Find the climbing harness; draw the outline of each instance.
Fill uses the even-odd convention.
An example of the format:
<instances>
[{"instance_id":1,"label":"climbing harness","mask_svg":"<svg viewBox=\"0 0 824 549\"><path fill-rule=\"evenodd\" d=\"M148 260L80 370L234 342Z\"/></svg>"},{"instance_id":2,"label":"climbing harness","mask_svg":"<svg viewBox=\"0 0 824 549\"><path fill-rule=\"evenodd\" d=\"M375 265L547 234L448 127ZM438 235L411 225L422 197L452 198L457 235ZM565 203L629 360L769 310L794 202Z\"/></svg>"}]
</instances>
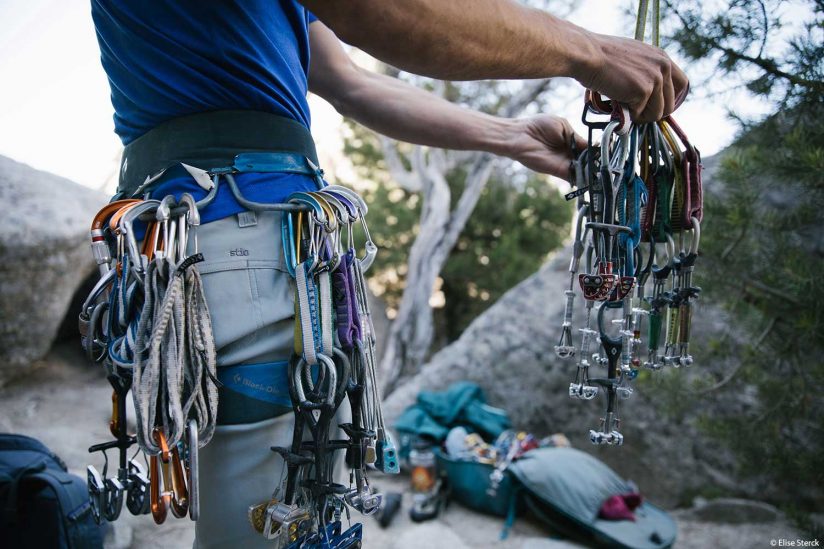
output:
<instances>
[{"instance_id":1,"label":"climbing harness","mask_svg":"<svg viewBox=\"0 0 824 549\"><path fill-rule=\"evenodd\" d=\"M577 215L561 335L555 351L559 359L577 358L577 375L569 387L569 397L590 401L603 392L607 401L606 411L598 429L589 430L593 444L622 445L617 401L631 397L631 381L636 378L641 367L656 371L665 366L690 366L689 339L693 303L701 289L692 285L692 276L699 249L703 208L700 154L671 116L650 124L633 124L625 107L587 89L582 119L588 130L588 147L575 155L571 168L574 190L566 195L568 200L577 199ZM585 302L586 314L579 347L574 344L573 327L576 278ZM639 0L635 39L643 40L650 0ZM658 46L659 0L654 0L652 14L653 45ZM606 367L606 377L589 377L592 366ZM642 349L643 319L647 318L646 353ZM651 276L653 283L652 295L647 295L646 286ZM601 346L590 355L592 343L597 338Z\"/></svg>"},{"instance_id":2,"label":"climbing harness","mask_svg":"<svg viewBox=\"0 0 824 549\"><path fill-rule=\"evenodd\" d=\"M215 348L210 317L197 264L204 259L198 250L199 212L211 204L223 184L242 207L252 211L282 211L282 238L287 269L295 281L295 346L288 367L288 391L295 419L291 445L271 448L285 460L286 476L277 483L271 500L248 508L251 526L279 547L317 547L342 548L360 546L363 526L354 524L343 530L342 514L352 508L367 516L378 511L384 497L370 487L366 469L371 466L385 473L399 473L398 455L384 425L376 376L375 339L364 276L378 252L366 226L367 205L355 191L323 182L323 172L306 157L291 153L242 153L228 167L205 170L183 165L206 194L199 202L188 194L151 199L151 189L163 172L150 177L129 196L120 196L97 213L91 227L92 249L101 277L84 303L79 320L82 346L91 360L104 366L113 389L110 430L115 440L92 446L90 452L103 451L105 463L102 473L89 465L87 486L96 520L117 520L124 501L132 514L151 514L159 525L169 516L199 518L198 451L213 437L217 416L218 387ZM286 172L312 176L319 190L294 193L282 204L252 202L242 195L233 175L245 172ZM349 487L334 482L335 456L341 450L351 470ZM335 438L332 422L345 398L349 400L352 421L338 426L348 438ZM126 432L126 400L130 392L134 401L136 433ZM118 474L108 479L108 449L119 450ZM361 254L354 238L354 226L360 225L366 238ZM127 452L135 444L139 447L130 460Z\"/></svg>"}]
</instances>

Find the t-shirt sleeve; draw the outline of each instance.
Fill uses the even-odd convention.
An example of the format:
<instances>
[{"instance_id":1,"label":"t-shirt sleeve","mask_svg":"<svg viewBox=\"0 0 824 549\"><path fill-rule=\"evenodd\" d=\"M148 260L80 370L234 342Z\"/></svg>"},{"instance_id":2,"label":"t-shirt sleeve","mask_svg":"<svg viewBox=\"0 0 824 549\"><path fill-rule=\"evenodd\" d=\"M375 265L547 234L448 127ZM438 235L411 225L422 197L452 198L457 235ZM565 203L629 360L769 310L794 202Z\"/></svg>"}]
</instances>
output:
<instances>
[{"instance_id":1,"label":"t-shirt sleeve","mask_svg":"<svg viewBox=\"0 0 824 549\"><path fill-rule=\"evenodd\" d=\"M307 15L307 26L312 23L318 20L318 18L310 11L308 10L306 11Z\"/></svg>"}]
</instances>

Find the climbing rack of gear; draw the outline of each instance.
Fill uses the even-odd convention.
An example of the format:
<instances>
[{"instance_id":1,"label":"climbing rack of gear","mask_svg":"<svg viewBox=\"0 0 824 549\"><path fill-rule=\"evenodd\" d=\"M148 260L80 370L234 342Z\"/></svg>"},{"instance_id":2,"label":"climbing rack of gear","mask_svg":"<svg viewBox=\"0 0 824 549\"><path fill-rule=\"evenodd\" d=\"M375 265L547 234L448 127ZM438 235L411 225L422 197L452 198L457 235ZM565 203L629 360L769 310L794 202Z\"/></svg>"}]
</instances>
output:
<instances>
[{"instance_id":1,"label":"climbing rack of gear","mask_svg":"<svg viewBox=\"0 0 824 549\"><path fill-rule=\"evenodd\" d=\"M289 447L271 447L285 461L286 476L278 482L271 499L247 509L251 526L278 547L317 547L341 549L362 545L362 524L356 523L343 531L341 516L352 508L367 516L378 511L383 496L371 490L367 476L368 466L386 473L399 473L398 455L383 422L376 372L375 341L364 275L378 254L366 224L367 204L353 190L323 183L321 170L315 168L319 191L293 193L285 204L264 204L244 199L234 179L235 167L202 172L212 184L198 203L190 196L117 200L100 209L91 226L92 252L102 275L83 305L79 320L82 345L90 360L104 366L113 389L110 430L114 440L92 446L88 451L104 453L103 472L88 466L88 488L95 520L117 520L124 500L134 515L151 513L158 524L164 523L170 509L173 516L198 519L198 452L214 435L217 413L216 355L210 318L197 265L205 258L198 252L197 231L201 210L212 202L223 182L241 206L254 211L282 211L282 237L287 268L296 281L295 351L288 368L289 392L296 422ZM335 454L341 450L351 471L349 487L334 482ZM333 422L345 397L350 404L351 422L338 425L347 438L334 438ZM127 432L126 405L129 392L134 400L136 433ZM108 449L120 452L116 476L108 478ZM363 228L365 252L359 257L354 235L356 224ZM129 458L130 447L138 447Z\"/></svg>"},{"instance_id":2,"label":"climbing rack of gear","mask_svg":"<svg viewBox=\"0 0 824 549\"><path fill-rule=\"evenodd\" d=\"M376 375L375 340L363 273L371 266L377 252L365 222L367 206L360 196L347 188L331 185L316 192L296 192L289 197L288 203L302 206L299 210L285 213L282 219L282 238L287 269L294 278L296 291L295 348L288 370L289 392L295 417L292 444L287 447L271 447L287 464L286 478L271 500L249 508L249 520L257 530L280 547L352 547L360 544L362 526L358 523L342 533L342 513L354 509L366 516L378 511L384 497L370 488L366 470L372 466L385 473L399 473L398 455L384 425ZM344 398L348 397L352 421L338 425L346 439L332 438L332 422ZM343 450L350 472L349 487L334 482L335 453ZM354 242L353 229L359 223L366 238L364 257L359 257Z\"/></svg>"},{"instance_id":3,"label":"climbing rack of gear","mask_svg":"<svg viewBox=\"0 0 824 549\"><path fill-rule=\"evenodd\" d=\"M671 115L653 124L633 124L625 107L587 89L582 119L588 130L588 145L572 163L574 190L566 195L568 200L577 199L577 216L561 336L554 350L559 358L577 361L576 377L569 387L569 397L589 401L604 393L607 408L598 428L590 430L590 440L595 444L622 445L617 401L632 396L632 383L642 367L654 371L666 367L692 366L693 359L689 352L692 305L701 290L692 285L692 274L698 254L703 207L700 155ZM574 342L573 311L578 287L585 301L585 318L577 348ZM649 1L640 0L635 38L643 41ZM659 1L654 0L652 15L653 44L658 46ZM606 376L590 377L591 367L606 368ZM646 289L652 275L652 294Z\"/></svg>"},{"instance_id":4,"label":"climbing rack of gear","mask_svg":"<svg viewBox=\"0 0 824 549\"><path fill-rule=\"evenodd\" d=\"M216 365L211 324L196 263L203 259L197 251L198 209L191 195L183 195L179 203L172 197L159 200L120 199L103 207L92 220L91 246L101 277L83 304L79 319L82 346L91 360L104 366L113 389L110 430L114 440L91 446L90 453L103 452L105 464L101 473L91 464L86 472L94 519L112 521L120 517L123 501L134 516L151 513L156 523L164 523L170 509L176 518L198 519L198 451L213 435L217 408ZM130 434L127 429L127 395L132 392L138 432ZM109 478L107 449L119 451L117 475ZM137 443L138 448L129 459L129 449Z\"/></svg>"}]
</instances>

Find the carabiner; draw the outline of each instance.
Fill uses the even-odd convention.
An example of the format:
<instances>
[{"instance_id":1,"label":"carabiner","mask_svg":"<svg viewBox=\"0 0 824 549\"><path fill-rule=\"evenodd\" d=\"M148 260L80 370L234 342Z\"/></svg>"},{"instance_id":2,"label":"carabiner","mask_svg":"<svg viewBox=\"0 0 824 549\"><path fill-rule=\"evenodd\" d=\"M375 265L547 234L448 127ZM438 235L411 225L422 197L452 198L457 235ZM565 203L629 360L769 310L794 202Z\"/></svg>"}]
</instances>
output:
<instances>
[{"instance_id":1,"label":"carabiner","mask_svg":"<svg viewBox=\"0 0 824 549\"><path fill-rule=\"evenodd\" d=\"M198 424L196 419L192 418L187 423L187 475L189 498L189 516L192 521L197 521L199 517L199 443Z\"/></svg>"},{"instance_id":2,"label":"carabiner","mask_svg":"<svg viewBox=\"0 0 824 549\"><path fill-rule=\"evenodd\" d=\"M90 230L91 246L94 259L98 265L101 276L105 276L110 267L111 260L112 260L110 248L106 240L104 230L107 222L112 215L124 208L134 205L141 201L130 199L128 200L119 200L108 204L101 208L95 216L92 222Z\"/></svg>"},{"instance_id":3,"label":"carabiner","mask_svg":"<svg viewBox=\"0 0 824 549\"><path fill-rule=\"evenodd\" d=\"M317 357L325 369L328 376L328 385L327 392L324 404L334 406L338 390L337 383L337 369L333 360L329 357L323 354L317 354ZM306 392L303 386L304 381L304 376L310 373L310 366L304 358L300 357L299 362L295 370L292 381L296 394L298 400L302 406L313 407L306 397Z\"/></svg>"},{"instance_id":4,"label":"carabiner","mask_svg":"<svg viewBox=\"0 0 824 549\"><path fill-rule=\"evenodd\" d=\"M331 185L324 188L324 191L331 191L339 194L350 200L357 207L361 224L366 238L365 248L366 254L363 259L358 259L361 264L362 271L365 272L370 268L374 261L378 251L377 247L372 240L365 219L365 217L368 212L368 207L363 199L356 193L348 188L336 185Z\"/></svg>"},{"instance_id":5,"label":"carabiner","mask_svg":"<svg viewBox=\"0 0 824 549\"><path fill-rule=\"evenodd\" d=\"M187 515L189 507L189 495L186 483L186 477L180 455L179 445L175 445L171 451L171 471L172 491L171 506L172 514L177 518L182 518Z\"/></svg>"},{"instance_id":6,"label":"carabiner","mask_svg":"<svg viewBox=\"0 0 824 549\"><path fill-rule=\"evenodd\" d=\"M158 243L155 241L155 256L159 259L169 258L170 254L174 253L172 240L173 240L170 230L171 209L176 206L177 202L173 195L167 195L159 202L156 212L156 221L163 226L163 246L162 250L158 247Z\"/></svg>"},{"instance_id":7,"label":"carabiner","mask_svg":"<svg viewBox=\"0 0 824 549\"><path fill-rule=\"evenodd\" d=\"M160 202L156 200L146 200L129 208L123 215L118 224L118 229L125 239L130 254L133 269L139 274L143 274L146 265L142 259L136 239L133 224L142 214L153 212L159 207Z\"/></svg>"},{"instance_id":8,"label":"carabiner","mask_svg":"<svg viewBox=\"0 0 824 549\"><path fill-rule=\"evenodd\" d=\"M190 193L183 193L178 204L181 205L186 206L188 209L186 216L187 225L193 235L194 247L193 254L197 254L199 250L198 251L197 229L201 224L199 211L196 203L193 197ZM184 259L188 254L187 250L188 246L188 237L184 243L183 241L183 253Z\"/></svg>"},{"instance_id":9,"label":"carabiner","mask_svg":"<svg viewBox=\"0 0 824 549\"><path fill-rule=\"evenodd\" d=\"M688 255L692 256L696 256L699 248L701 233L700 221L695 217L691 218L692 225L692 229L686 229L691 233L690 244L688 251Z\"/></svg>"},{"instance_id":10,"label":"carabiner","mask_svg":"<svg viewBox=\"0 0 824 549\"><path fill-rule=\"evenodd\" d=\"M159 428L155 428L152 433L155 442L161 449L159 453L150 457L150 483L151 513L156 524L163 524L166 519L169 507L171 506L172 492L167 491L172 484L171 476L169 471L170 459L169 450L165 435ZM161 475L163 483L163 490L161 490Z\"/></svg>"}]
</instances>

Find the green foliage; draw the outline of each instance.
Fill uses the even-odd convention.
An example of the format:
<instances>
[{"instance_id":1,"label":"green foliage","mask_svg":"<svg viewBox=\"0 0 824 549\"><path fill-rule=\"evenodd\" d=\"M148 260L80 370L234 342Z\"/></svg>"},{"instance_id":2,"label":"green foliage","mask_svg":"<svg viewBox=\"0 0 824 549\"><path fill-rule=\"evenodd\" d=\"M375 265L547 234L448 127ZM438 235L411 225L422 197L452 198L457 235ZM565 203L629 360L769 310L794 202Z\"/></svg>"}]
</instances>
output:
<instances>
[{"instance_id":1,"label":"green foliage","mask_svg":"<svg viewBox=\"0 0 824 549\"><path fill-rule=\"evenodd\" d=\"M824 288L819 282L824 265L824 243L820 235L824 221L824 131L819 123L824 112L820 105L808 105L786 114L776 115L744 135L724 158L718 177L721 188L707 196L706 209L713 237L704 239L702 267L699 282L705 291L704 298L722 303L751 340L740 351L741 371L725 390L740 391L751 385L758 393L757 405L751 414L734 414L704 418L704 427L711 433L728 442L741 458L741 473L752 475L767 475L789 490L799 482L807 486L824 486L821 456L824 451L824 432L820 424L820 412L824 407Z\"/></svg>"},{"instance_id":2,"label":"green foliage","mask_svg":"<svg viewBox=\"0 0 824 549\"><path fill-rule=\"evenodd\" d=\"M714 70L705 85L720 80L731 81L744 86L751 93L773 101L782 106L791 106L821 99L824 87L824 2L813 0L790 2L775 0L683 1L666 0L666 11L674 15L669 22L674 25L671 38L688 59L694 61L709 61ZM799 15L806 20L798 21Z\"/></svg>"},{"instance_id":3,"label":"green foliage","mask_svg":"<svg viewBox=\"0 0 824 549\"><path fill-rule=\"evenodd\" d=\"M704 2L692 1L666 1L672 40L688 59L713 68L708 80L692 83L695 89L743 88L775 110L764 120L745 123L741 137L722 155L720 165L705 185L705 221L696 280L703 289L700 300L721 304L736 324L733 331L746 337L742 344L726 333L704 345L694 345L697 363L729 364L723 378L714 380L702 375L675 388L668 378L656 382L666 395L662 409L678 418L697 413L699 427L732 450L739 460L736 474L757 478L771 486L773 494L783 493L798 517L822 505L824 434L820 419L824 396L824 287L818 281L824 265L824 177L824 131L820 122L824 113L824 2L811 0L789 3L778 0L736 0ZM731 106L731 116L744 120ZM690 409L678 404L691 400Z\"/></svg>"},{"instance_id":4,"label":"green foliage","mask_svg":"<svg viewBox=\"0 0 824 549\"><path fill-rule=\"evenodd\" d=\"M449 340L456 339L472 319L480 314L507 290L537 270L545 259L548 252L557 249L569 233L572 209L556 189L547 184L546 178L531 174L521 188L516 188L503 178L493 178L484 190L476 208L447 262L441 275L444 280L442 288L446 298L445 329ZM453 184L453 195L458 190Z\"/></svg>"}]
</instances>

